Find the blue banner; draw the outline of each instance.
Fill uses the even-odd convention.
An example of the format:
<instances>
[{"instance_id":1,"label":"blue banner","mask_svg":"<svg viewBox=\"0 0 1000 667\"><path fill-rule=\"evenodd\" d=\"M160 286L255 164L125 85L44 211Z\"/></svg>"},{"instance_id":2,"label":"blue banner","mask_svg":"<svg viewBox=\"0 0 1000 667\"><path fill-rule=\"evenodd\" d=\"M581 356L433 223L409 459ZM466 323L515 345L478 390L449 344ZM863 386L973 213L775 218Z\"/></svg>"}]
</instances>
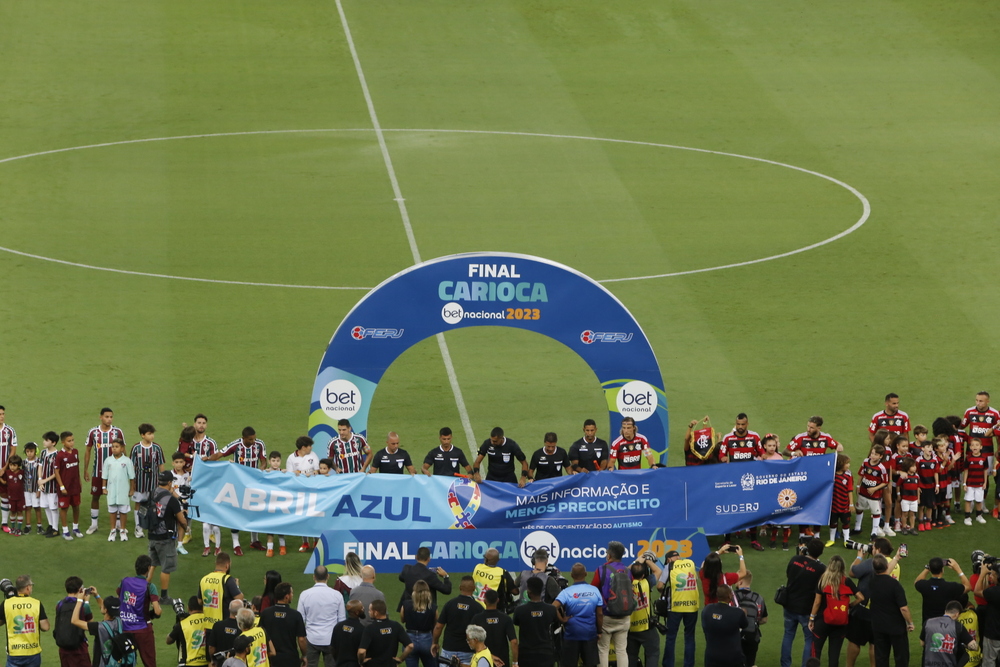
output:
<instances>
[{"instance_id":1,"label":"blue banner","mask_svg":"<svg viewBox=\"0 0 1000 667\"><path fill-rule=\"evenodd\" d=\"M306 477L258 471L228 462L195 462L192 484L195 494L190 503L190 517L213 524L259 532L317 536L328 530L432 530L470 528L537 530L562 529L605 530L632 528L648 530L664 526L699 529L708 534L722 534L770 523L824 525L829 521L836 456L832 454L781 461L752 462L581 474L534 482L523 489L511 484L492 482L477 483L462 477L348 474Z\"/></svg>"},{"instance_id":2,"label":"blue banner","mask_svg":"<svg viewBox=\"0 0 1000 667\"><path fill-rule=\"evenodd\" d=\"M427 261L394 275L372 290L348 313L335 332L322 359L312 389L308 433L322 449L337 433L337 420L348 418L355 433L366 433L370 407L378 385L387 368L412 345L439 333L475 326L511 327L532 331L559 341L578 354L595 373L605 396L610 421L609 442L618 437L623 416L636 419L638 431L647 438L663 464L667 462L669 428L666 396L657 359L642 329L626 307L605 287L574 269L545 259L512 253L473 253L449 256ZM470 449L477 449L480 443L467 443Z\"/></svg>"},{"instance_id":3,"label":"blue banner","mask_svg":"<svg viewBox=\"0 0 1000 667\"><path fill-rule=\"evenodd\" d=\"M353 551L367 564L374 566L379 573L400 573L404 565L413 564L419 547L427 547L431 551L432 567L441 567L449 572L471 572L482 560L487 549L494 548L500 552L500 565L513 573L532 568L531 558L537 548L545 547L550 554L549 563L567 574L574 563L582 562L590 572L606 561L606 547L608 539L620 540L626 547L625 561L631 561L647 550L652 551L661 563L666 552L674 550L700 564L710 550L704 533L680 528L660 528L650 530L627 529L615 531L611 537L590 532L570 530L531 530L491 529L459 532L450 530L409 532L377 530L331 530L324 533L305 570L309 575L317 565L326 565L333 571L343 572L344 556Z\"/></svg>"}]
</instances>

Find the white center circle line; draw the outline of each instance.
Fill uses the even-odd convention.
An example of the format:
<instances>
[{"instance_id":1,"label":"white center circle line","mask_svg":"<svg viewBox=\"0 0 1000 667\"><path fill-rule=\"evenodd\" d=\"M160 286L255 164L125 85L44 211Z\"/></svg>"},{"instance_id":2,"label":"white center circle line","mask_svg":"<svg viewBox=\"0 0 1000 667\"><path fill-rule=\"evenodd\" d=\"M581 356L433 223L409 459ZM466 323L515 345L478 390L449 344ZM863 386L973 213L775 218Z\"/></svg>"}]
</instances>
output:
<instances>
[{"instance_id":1,"label":"white center circle line","mask_svg":"<svg viewBox=\"0 0 1000 667\"><path fill-rule=\"evenodd\" d=\"M632 140L530 132L450 129L394 129L383 128L382 132L405 133L439 133L514 136L591 141L672 149L737 158L778 166L821 178L844 188L862 203L862 215L852 226L831 237L803 247L771 256L711 267L676 272L628 277L601 279L599 283L612 283L674 277L741 267L784 258L818 248L843 238L860 228L870 217L871 207L867 198L854 187L838 179L816 171L777 161L734 153L668 144ZM375 133L373 129L330 128L320 129L267 130L184 135L126 140L48 150L0 159L0 164L31 158L80 150L165 141L242 136L317 133ZM373 287L287 284L202 278L145 272L92 265L49 257L0 246L0 251L28 258L81 268L130 275L196 282L262 287L334 290L369 290Z\"/></svg>"}]
</instances>

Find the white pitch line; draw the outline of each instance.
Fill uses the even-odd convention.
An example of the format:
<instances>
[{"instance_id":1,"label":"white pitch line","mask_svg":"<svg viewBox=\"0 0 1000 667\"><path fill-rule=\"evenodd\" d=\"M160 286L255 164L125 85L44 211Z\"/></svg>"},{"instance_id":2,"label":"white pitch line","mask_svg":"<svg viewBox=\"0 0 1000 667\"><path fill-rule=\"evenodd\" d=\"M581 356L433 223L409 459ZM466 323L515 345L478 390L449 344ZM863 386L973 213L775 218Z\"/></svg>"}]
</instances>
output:
<instances>
[{"instance_id":1,"label":"white pitch line","mask_svg":"<svg viewBox=\"0 0 1000 667\"><path fill-rule=\"evenodd\" d=\"M406 206L378 118L341 0L336 0L336 4L344 32L364 96L372 125L376 135L384 162L410 247L414 265L422 262ZM477 449L476 441L470 419L447 344L443 333L438 333L436 337L468 444L470 452L475 456Z\"/></svg>"}]
</instances>

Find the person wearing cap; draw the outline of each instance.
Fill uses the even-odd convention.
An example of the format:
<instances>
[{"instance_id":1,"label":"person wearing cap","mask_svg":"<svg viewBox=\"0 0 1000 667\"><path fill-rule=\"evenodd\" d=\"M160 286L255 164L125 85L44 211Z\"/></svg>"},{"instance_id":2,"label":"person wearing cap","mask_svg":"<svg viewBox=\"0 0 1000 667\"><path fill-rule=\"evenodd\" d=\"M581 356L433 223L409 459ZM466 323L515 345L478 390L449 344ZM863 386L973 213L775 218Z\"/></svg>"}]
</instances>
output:
<instances>
[{"instance_id":1,"label":"person wearing cap","mask_svg":"<svg viewBox=\"0 0 1000 667\"><path fill-rule=\"evenodd\" d=\"M111 639L124 631L119 615L120 609L120 601L118 597L112 595L102 598L94 587L84 587L81 595L77 597L72 621L73 625L84 630L94 637L92 666L97 667L106 667L111 657ZM83 604L92 602L92 598L100 601L100 610L103 617L102 621L87 620L83 618Z\"/></svg>"},{"instance_id":2,"label":"person wearing cap","mask_svg":"<svg viewBox=\"0 0 1000 667\"><path fill-rule=\"evenodd\" d=\"M664 557L665 565L657 579L657 588L661 593L661 600L666 600L667 614L667 628L662 663L663 667L674 667L676 638L682 622L684 626L684 667L694 667L695 659L696 634L699 606L698 579L698 569L692 560L680 557L679 551L669 550Z\"/></svg>"},{"instance_id":3,"label":"person wearing cap","mask_svg":"<svg viewBox=\"0 0 1000 667\"><path fill-rule=\"evenodd\" d=\"M148 535L148 552L152 562L152 569L147 579L151 580L156 567L161 567L159 596L161 604L171 605L168 590L171 573L177 569L177 524L186 529L187 524L180 501L170 490L174 474L170 471L162 471L158 477L158 487L152 491L152 498L157 516L162 516L162 523L151 517Z\"/></svg>"},{"instance_id":4,"label":"person wearing cap","mask_svg":"<svg viewBox=\"0 0 1000 667\"><path fill-rule=\"evenodd\" d=\"M233 651L234 655L228 658L222 663L221 667L246 667L248 656L252 642L249 636L243 635L239 635L234 642Z\"/></svg>"},{"instance_id":5,"label":"person wearing cap","mask_svg":"<svg viewBox=\"0 0 1000 667\"><path fill-rule=\"evenodd\" d=\"M29 575L20 575L14 583L16 596L6 598L0 604L0 625L6 626L8 659L6 664L27 667L39 667L41 663L41 632L50 631L50 624L44 608L39 600L33 597L33 583Z\"/></svg>"}]
</instances>

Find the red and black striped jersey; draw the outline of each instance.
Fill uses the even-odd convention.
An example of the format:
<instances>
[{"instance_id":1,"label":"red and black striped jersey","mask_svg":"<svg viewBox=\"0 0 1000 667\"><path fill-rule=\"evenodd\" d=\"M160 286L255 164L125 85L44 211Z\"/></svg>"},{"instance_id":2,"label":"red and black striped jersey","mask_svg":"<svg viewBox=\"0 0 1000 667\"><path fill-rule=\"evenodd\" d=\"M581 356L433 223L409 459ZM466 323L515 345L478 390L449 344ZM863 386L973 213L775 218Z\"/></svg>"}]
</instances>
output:
<instances>
[{"instance_id":1,"label":"red and black striped jersey","mask_svg":"<svg viewBox=\"0 0 1000 667\"><path fill-rule=\"evenodd\" d=\"M910 420L905 412L897 410L894 414L890 415L883 410L877 413L873 416L869 426L869 432L873 434L880 429L885 429L893 433L903 434L910 432Z\"/></svg>"},{"instance_id":2,"label":"red and black striped jersey","mask_svg":"<svg viewBox=\"0 0 1000 667\"><path fill-rule=\"evenodd\" d=\"M858 471L859 481L859 485L858 490L859 494L867 498L876 499L881 498L883 493L883 489L874 490L876 486L888 484L889 480L889 473L885 466L881 461L873 465L867 457L863 462Z\"/></svg>"},{"instance_id":3,"label":"red and black striped jersey","mask_svg":"<svg viewBox=\"0 0 1000 667\"><path fill-rule=\"evenodd\" d=\"M618 470L640 469L642 464L642 459L646 451L650 449L649 441L642 435L637 432L632 440L626 440L624 436L620 436L612 443L610 453L610 458L618 461Z\"/></svg>"},{"instance_id":4,"label":"red and black striped jersey","mask_svg":"<svg viewBox=\"0 0 1000 667\"><path fill-rule=\"evenodd\" d=\"M835 474L834 483L833 499L831 507L831 512L836 513L845 513L851 511L851 493L854 489L853 475L849 469Z\"/></svg>"},{"instance_id":5,"label":"red and black striped jersey","mask_svg":"<svg viewBox=\"0 0 1000 667\"><path fill-rule=\"evenodd\" d=\"M836 453L840 444L835 440L829 434L821 432L817 437L813 438L806 431L795 436L786 447L786 451L790 453L801 451L804 456L820 455L830 453Z\"/></svg>"},{"instance_id":6,"label":"red and black striped jersey","mask_svg":"<svg viewBox=\"0 0 1000 667\"><path fill-rule=\"evenodd\" d=\"M966 457L964 461L964 465L966 474L965 483L967 487L981 488L985 486L986 476L989 464L988 457L981 453L977 456L973 456L970 452Z\"/></svg>"},{"instance_id":7,"label":"red and black striped jersey","mask_svg":"<svg viewBox=\"0 0 1000 667\"><path fill-rule=\"evenodd\" d=\"M5 466L10 455L16 450L18 444L16 433L13 428L5 423L0 429L0 467Z\"/></svg>"},{"instance_id":8,"label":"red and black striped jersey","mask_svg":"<svg viewBox=\"0 0 1000 667\"><path fill-rule=\"evenodd\" d=\"M974 406L966 411L961 424L961 428L968 429L968 438L979 438L982 442L982 453L989 456L994 454L994 436L986 436L986 432L1000 424L1000 412L993 408L988 408L984 411L980 411Z\"/></svg>"},{"instance_id":9,"label":"red and black striped jersey","mask_svg":"<svg viewBox=\"0 0 1000 667\"><path fill-rule=\"evenodd\" d=\"M107 432L103 431L100 426L93 428L89 431L85 445L88 449L92 447L93 463L93 467L91 473L92 477L100 478L104 462L111 453L111 445L114 440L119 439L125 444L125 438L123 433L120 428L113 426Z\"/></svg>"},{"instance_id":10,"label":"red and black striped jersey","mask_svg":"<svg viewBox=\"0 0 1000 667\"><path fill-rule=\"evenodd\" d=\"M756 432L748 431L742 436L738 435L733 431L722 438L719 447L720 456L727 457L730 462L741 461L751 461L762 457L761 437Z\"/></svg>"},{"instance_id":11,"label":"red and black striped jersey","mask_svg":"<svg viewBox=\"0 0 1000 667\"><path fill-rule=\"evenodd\" d=\"M914 502L918 500L919 496L919 478L916 474L902 479L899 482L900 497L904 500Z\"/></svg>"},{"instance_id":12,"label":"red and black striped jersey","mask_svg":"<svg viewBox=\"0 0 1000 667\"><path fill-rule=\"evenodd\" d=\"M920 479L920 489L936 489L935 475L941 475L941 462L937 456L932 454L931 458L925 458L921 456L916 459L917 467L917 473Z\"/></svg>"}]
</instances>

